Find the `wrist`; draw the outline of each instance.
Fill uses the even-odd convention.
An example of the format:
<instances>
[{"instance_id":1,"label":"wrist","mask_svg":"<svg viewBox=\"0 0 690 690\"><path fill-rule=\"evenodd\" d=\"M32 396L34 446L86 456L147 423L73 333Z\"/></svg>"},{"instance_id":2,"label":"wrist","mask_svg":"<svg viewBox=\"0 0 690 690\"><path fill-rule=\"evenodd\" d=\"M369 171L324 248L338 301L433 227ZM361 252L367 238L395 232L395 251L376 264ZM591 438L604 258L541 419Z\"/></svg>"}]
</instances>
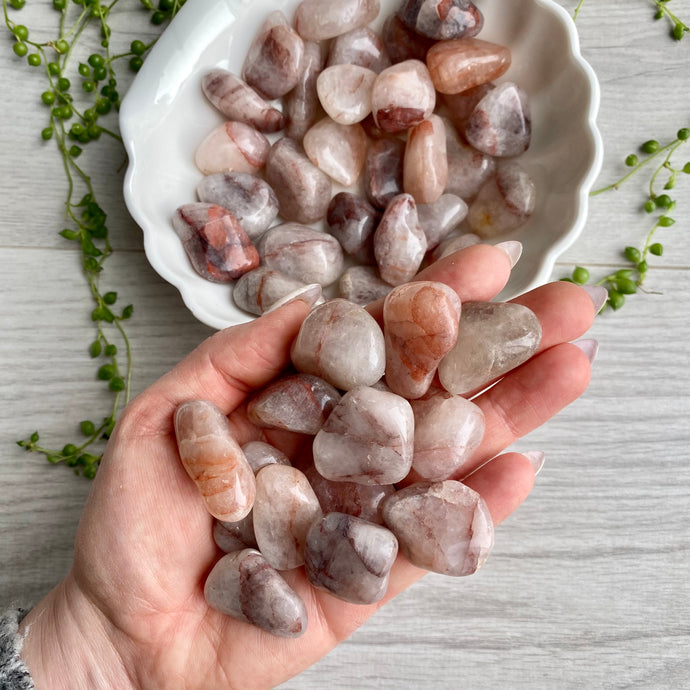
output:
<instances>
[{"instance_id":1,"label":"wrist","mask_svg":"<svg viewBox=\"0 0 690 690\"><path fill-rule=\"evenodd\" d=\"M29 670L37 690L97 690L114 688L125 690L134 690L135 686L129 673L133 667L128 667L117 647L119 634L77 586L70 574L35 607L29 613L20 624L19 629L24 638L21 655Z\"/></svg>"}]
</instances>

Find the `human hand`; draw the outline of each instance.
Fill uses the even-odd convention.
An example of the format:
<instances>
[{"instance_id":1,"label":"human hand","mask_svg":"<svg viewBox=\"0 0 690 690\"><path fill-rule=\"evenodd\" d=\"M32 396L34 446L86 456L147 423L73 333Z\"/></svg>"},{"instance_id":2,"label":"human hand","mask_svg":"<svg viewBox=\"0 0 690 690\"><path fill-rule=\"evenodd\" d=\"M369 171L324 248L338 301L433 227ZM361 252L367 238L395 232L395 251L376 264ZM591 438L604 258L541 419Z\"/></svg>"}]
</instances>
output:
<instances>
[{"instance_id":1,"label":"human hand","mask_svg":"<svg viewBox=\"0 0 690 690\"><path fill-rule=\"evenodd\" d=\"M228 415L238 443L265 438L295 457L305 440L295 434L259 430L247 421L244 404L248 394L274 379L289 362L289 347L309 309L299 300L247 324L227 329L214 335L130 404L113 433L84 511L77 535L74 565L68 576L31 612L22 625L27 634L23 653L38 688L200 688L262 688L275 686L313 664L361 625L370 614L425 574L400 556L392 569L387 596L380 602L367 606L349 604L310 586L301 568L284 575L305 602L309 620L306 634L296 639L279 638L210 609L203 596L204 579L220 555L212 539L212 519L179 460L173 427L173 413L180 403L194 399L209 399ZM589 383L590 363L584 351L568 342L581 336L590 326L596 310L586 291L569 283L552 283L514 300L532 308L543 326L540 350L533 358L474 400L485 413L486 427L483 442L472 457L475 471L464 481L485 498L495 523L499 523L524 501L534 482L534 468L524 454L500 453L515 440L536 428L580 395ZM443 281L456 290L462 301L491 299L504 287L511 269L505 252L486 245L476 245L435 263L419 275L419 279ZM381 303L369 307L380 318Z\"/></svg>"}]
</instances>

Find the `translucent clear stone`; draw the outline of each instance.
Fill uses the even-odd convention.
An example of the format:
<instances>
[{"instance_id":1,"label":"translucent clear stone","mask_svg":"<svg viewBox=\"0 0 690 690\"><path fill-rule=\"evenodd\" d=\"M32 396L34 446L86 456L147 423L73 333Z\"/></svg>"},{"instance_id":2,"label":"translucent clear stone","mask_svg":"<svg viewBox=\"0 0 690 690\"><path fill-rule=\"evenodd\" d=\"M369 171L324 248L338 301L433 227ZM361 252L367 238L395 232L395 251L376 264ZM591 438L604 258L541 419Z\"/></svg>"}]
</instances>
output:
<instances>
[{"instance_id":1,"label":"translucent clear stone","mask_svg":"<svg viewBox=\"0 0 690 690\"><path fill-rule=\"evenodd\" d=\"M338 279L343 269L343 253L339 242L331 235L297 223L284 223L268 230L259 240L257 246L263 264L305 284L317 283L323 286L329 285Z\"/></svg>"},{"instance_id":2,"label":"translucent clear stone","mask_svg":"<svg viewBox=\"0 0 690 690\"><path fill-rule=\"evenodd\" d=\"M281 215L285 220L308 224L318 221L324 217L332 195L332 184L330 178L309 160L300 144L288 138L281 138L272 145L266 162L265 177L278 197Z\"/></svg>"},{"instance_id":3,"label":"translucent clear stone","mask_svg":"<svg viewBox=\"0 0 690 690\"><path fill-rule=\"evenodd\" d=\"M286 122L283 114L260 96L248 85L242 79L224 69L214 69L202 77L202 89L209 102L223 114L228 120L244 122L261 132L268 133L276 132L284 128Z\"/></svg>"},{"instance_id":4,"label":"translucent clear stone","mask_svg":"<svg viewBox=\"0 0 690 690\"><path fill-rule=\"evenodd\" d=\"M226 122L216 128L205 138L197 149L195 155L195 164L202 173L206 175L222 172L236 172L255 173L265 165L270 147L269 142L263 134L251 126L241 122Z\"/></svg>"},{"instance_id":5,"label":"translucent clear stone","mask_svg":"<svg viewBox=\"0 0 690 690\"><path fill-rule=\"evenodd\" d=\"M320 102L327 114L336 122L347 125L361 122L371 111L371 94L373 83L376 78L376 72L362 66L347 64L337 64L323 70L317 80L317 91Z\"/></svg>"},{"instance_id":6,"label":"translucent clear stone","mask_svg":"<svg viewBox=\"0 0 690 690\"><path fill-rule=\"evenodd\" d=\"M493 238L517 229L525 224L533 214L536 203L536 188L528 173L515 161L504 161L496 168L496 174L485 183L469 207L467 221L472 231L483 238Z\"/></svg>"},{"instance_id":7,"label":"translucent clear stone","mask_svg":"<svg viewBox=\"0 0 690 690\"><path fill-rule=\"evenodd\" d=\"M399 549L395 536L386 528L343 513L331 512L313 525L308 534L305 555L305 572L312 585L348 602L356 604L372 604L382 599L387 590L390 571Z\"/></svg>"},{"instance_id":8,"label":"translucent clear stone","mask_svg":"<svg viewBox=\"0 0 690 690\"><path fill-rule=\"evenodd\" d=\"M334 196L329 205L327 215L327 221L330 233L337 238L346 253L365 263L373 263L373 235L380 218L380 213L362 197L348 192L340 192Z\"/></svg>"},{"instance_id":9,"label":"translucent clear stone","mask_svg":"<svg viewBox=\"0 0 690 690\"><path fill-rule=\"evenodd\" d=\"M484 434L485 425L483 412L476 404L459 395L454 395L445 391L436 390L423 398L411 402L415 419L415 446L412 469L417 476L425 480L436 481L462 477L474 452L481 442Z\"/></svg>"},{"instance_id":10,"label":"translucent clear stone","mask_svg":"<svg viewBox=\"0 0 690 690\"><path fill-rule=\"evenodd\" d=\"M448 163L446 149L446 139L445 126L441 118L432 114L429 118L409 130L404 159L403 185L405 192L412 195L418 204L429 204L438 200L446 187L448 179Z\"/></svg>"},{"instance_id":11,"label":"translucent clear stone","mask_svg":"<svg viewBox=\"0 0 690 690\"><path fill-rule=\"evenodd\" d=\"M201 493L208 511L219 520L236 521L245 517L253 507L256 489L254 475L240 447L234 439L227 418L213 403L201 399L182 403L175 411L174 426L178 449L183 465Z\"/></svg>"},{"instance_id":12,"label":"translucent clear stone","mask_svg":"<svg viewBox=\"0 0 690 690\"><path fill-rule=\"evenodd\" d=\"M377 125L385 132L401 132L420 123L433 113L436 102L436 93L428 70L425 64L418 60L408 60L393 65L380 73L374 82L372 90L372 111Z\"/></svg>"},{"instance_id":13,"label":"translucent clear stone","mask_svg":"<svg viewBox=\"0 0 690 690\"><path fill-rule=\"evenodd\" d=\"M386 209L374 236L374 251L381 278L394 286L407 282L417 273L427 248L426 238L419 224L415 201L410 194L395 196Z\"/></svg>"},{"instance_id":14,"label":"translucent clear stone","mask_svg":"<svg viewBox=\"0 0 690 690\"><path fill-rule=\"evenodd\" d=\"M383 512L385 523L397 537L401 551L413 565L438 573L455 576L474 574L485 562L494 544L494 527L488 507L479 494L457 481L447 480L442 482L420 482L400 490L384 501Z\"/></svg>"},{"instance_id":15,"label":"translucent clear stone","mask_svg":"<svg viewBox=\"0 0 690 690\"><path fill-rule=\"evenodd\" d=\"M369 266L352 266L343 273L339 282L339 292L340 296L358 305L365 306L385 296L392 290L392 286L380 278L376 268Z\"/></svg>"},{"instance_id":16,"label":"translucent clear stone","mask_svg":"<svg viewBox=\"0 0 690 690\"><path fill-rule=\"evenodd\" d=\"M253 525L253 512L250 512L246 517L238 521L233 522L227 521L216 521L214 528L214 539L219 547L227 553L246 548L256 548L257 546ZM242 545L237 548L230 548L237 542Z\"/></svg>"},{"instance_id":17,"label":"translucent clear stone","mask_svg":"<svg viewBox=\"0 0 690 690\"><path fill-rule=\"evenodd\" d=\"M327 67L340 64L358 65L378 73L388 67L391 63L380 36L367 26L365 26L340 35L331 41L326 62Z\"/></svg>"},{"instance_id":18,"label":"translucent clear stone","mask_svg":"<svg viewBox=\"0 0 690 690\"><path fill-rule=\"evenodd\" d=\"M510 50L506 47L475 38L461 38L436 43L427 53L426 60L433 84L438 91L444 94L454 94L462 92L487 82L493 81L506 72L511 64Z\"/></svg>"},{"instance_id":19,"label":"translucent clear stone","mask_svg":"<svg viewBox=\"0 0 690 690\"><path fill-rule=\"evenodd\" d=\"M384 300L383 314L386 349L386 382L391 391L408 399L418 398L426 393L434 377L439 362L455 345L458 335L458 326L461 310L460 299L452 288L442 283L427 281L417 281L394 288Z\"/></svg>"},{"instance_id":20,"label":"translucent clear stone","mask_svg":"<svg viewBox=\"0 0 690 690\"><path fill-rule=\"evenodd\" d=\"M172 224L195 271L204 278L213 282L228 282L257 267L259 263L259 254L239 222L229 210L217 205L199 202L184 205L175 210L172 220Z\"/></svg>"},{"instance_id":21,"label":"translucent clear stone","mask_svg":"<svg viewBox=\"0 0 690 690\"><path fill-rule=\"evenodd\" d=\"M476 36L483 27L484 17L476 6L469 0L406 0L399 9L397 14L404 23L419 34L438 41Z\"/></svg>"},{"instance_id":22,"label":"translucent clear stone","mask_svg":"<svg viewBox=\"0 0 690 690\"><path fill-rule=\"evenodd\" d=\"M304 564L304 550L307 532L313 523L320 518L322 514L318 500L304 474L296 468L277 464L265 466L256 476L256 498L254 508L254 529L259 549L270 565L278 570L287 570Z\"/></svg>"},{"instance_id":23,"label":"translucent clear stone","mask_svg":"<svg viewBox=\"0 0 690 690\"><path fill-rule=\"evenodd\" d=\"M466 302L462 307L459 336L455 346L442 360L438 369L440 382L447 391L456 394L466 394L484 387L494 380L528 360L537 351L541 338L541 326L535 314L525 306L515 303Z\"/></svg>"},{"instance_id":24,"label":"translucent clear stone","mask_svg":"<svg viewBox=\"0 0 690 690\"><path fill-rule=\"evenodd\" d=\"M319 100L316 85L318 76L322 70L324 61L322 48L319 44L311 42L305 42L303 55L299 71L299 78L295 87L284 98L284 112L287 119L286 135L297 141L301 141L309 128L317 121L320 110Z\"/></svg>"},{"instance_id":25,"label":"translucent clear stone","mask_svg":"<svg viewBox=\"0 0 690 690\"><path fill-rule=\"evenodd\" d=\"M462 198L453 194L443 194L438 200L430 204L418 204L417 209L419 222L427 240L427 249L431 250L437 247L466 217L468 210L468 206Z\"/></svg>"},{"instance_id":26,"label":"translucent clear stone","mask_svg":"<svg viewBox=\"0 0 690 690\"><path fill-rule=\"evenodd\" d=\"M278 199L269 185L258 176L246 173L234 172L218 173L204 177L197 187L196 192L200 201L219 205L231 211L233 215L241 224L243 228L250 238L254 239L260 236L270 225L278 214Z\"/></svg>"},{"instance_id":27,"label":"translucent clear stone","mask_svg":"<svg viewBox=\"0 0 690 690\"><path fill-rule=\"evenodd\" d=\"M291 465L290 460L282 451L268 443L261 441L250 441L241 447L250 466L256 475L260 469L268 465L272 464Z\"/></svg>"},{"instance_id":28,"label":"translucent clear stone","mask_svg":"<svg viewBox=\"0 0 690 690\"><path fill-rule=\"evenodd\" d=\"M279 98L291 91L298 83L302 58L304 50L304 41L290 25L282 11L276 10L268 15L248 50L243 65L242 75L247 84L254 88L259 94L270 100Z\"/></svg>"},{"instance_id":29,"label":"translucent clear stone","mask_svg":"<svg viewBox=\"0 0 690 690\"><path fill-rule=\"evenodd\" d=\"M303 140L304 149L311 162L335 181L346 187L354 185L361 173L364 165L368 143L367 137L362 127L358 124L340 124L326 116L307 131Z\"/></svg>"},{"instance_id":30,"label":"translucent clear stone","mask_svg":"<svg viewBox=\"0 0 690 690\"><path fill-rule=\"evenodd\" d=\"M268 313L280 308L287 303L298 299L306 304L311 308L324 302L323 290L321 285L314 283L297 288L284 296L272 304L264 313Z\"/></svg>"},{"instance_id":31,"label":"translucent clear stone","mask_svg":"<svg viewBox=\"0 0 690 690\"><path fill-rule=\"evenodd\" d=\"M323 425L334 407L340 401L341 395L331 384L319 377L308 374L297 374L280 378L266 386L252 397L247 408L248 419L259 426L266 428L283 429L300 433L315 435Z\"/></svg>"},{"instance_id":32,"label":"translucent clear stone","mask_svg":"<svg viewBox=\"0 0 690 690\"><path fill-rule=\"evenodd\" d=\"M409 402L398 395L365 386L361 386L348 391L334 409L324 425L315 437L312 449L315 467L321 475L330 480L385 485L399 482L407 476L412 462L414 426L413 413Z\"/></svg>"},{"instance_id":33,"label":"translucent clear stone","mask_svg":"<svg viewBox=\"0 0 690 690\"><path fill-rule=\"evenodd\" d=\"M369 201L376 207L380 209L385 209L390 201L396 196L403 193L403 165L405 149L405 142L399 139L379 139L372 142L368 151L365 162L364 183L365 193Z\"/></svg>"},{"instance_id":34,"label":"translucent clear stone","mask_svg":"<svg viewBox=\"0 0 690 690\"><path fill-rule=\"evenodd\" d=\"M318 41L335 37L366 25L373 21L379 15L380 7L379 0L303 0L297 7L295 15L295 25L298 32L305 40Z\"/></svg>"},{"instance_id":35,"label":"translucent clear stone","mask_svg":"<svg viewBox=\"0 0 690 690\"><path fill-rule=\"evenodd\" d=\"M204 591L205 598L210 607L234 618L251 624L277 636L292 638L297 637L304 633L307 627L307 612L303 601L257 550L246 549L225 556L216 564L206 580Z\"/></svg>"},{"instance_id":36,"label":"translucent clear stone","mask_svg":"<svg viewBox=\"0 0 690 690\"><path fill-rule=\"evenodd\" d=\"M220 521L214 521L213 532L213 539L219 549L226 553L242 550L248 547L253 548L257 544L247 544L224 526Z\"/></svg>"},{"instance_id":37,"label":"translucent clear stone","mask_svg":"<svg viewBox=\"0 0 690 690\"><path fill-rule=\"evenodd\" d=\"M291 293L295 290L305 286L302 282L269 267L261 265L246 273L238 279L233 288L233 300L238 307L253 314L260 315L269 309L273 304L286 295Z\"/></svg>"},{"instance_id":38,"label":"translucent clear stone","mask_svg":"<svg viewBox=\"0 0 690 690\"><path fill-rule=\"evenodd\" d=\"M292 346L291 355L293 364L300 372L319 376L341 390L348 390L362 385L367 386L373 384L383 376L385 368L385 351L384 336L376 320L363 308L345 299L336 298L316 307L306 317Z\"/></svg>"},{"instance_id":39,"label":"translucent clear stone","mask_svg":"<svg viewBox=\"0 0 690 690\"><path fill-rule=\"evenodd\" d=\"M448 238L441 243L432 253L431 257L432 261L436 261L475 244L481 243L481 238L473 233L464 233L462 234Z\"/></svg>"}]
</instances>

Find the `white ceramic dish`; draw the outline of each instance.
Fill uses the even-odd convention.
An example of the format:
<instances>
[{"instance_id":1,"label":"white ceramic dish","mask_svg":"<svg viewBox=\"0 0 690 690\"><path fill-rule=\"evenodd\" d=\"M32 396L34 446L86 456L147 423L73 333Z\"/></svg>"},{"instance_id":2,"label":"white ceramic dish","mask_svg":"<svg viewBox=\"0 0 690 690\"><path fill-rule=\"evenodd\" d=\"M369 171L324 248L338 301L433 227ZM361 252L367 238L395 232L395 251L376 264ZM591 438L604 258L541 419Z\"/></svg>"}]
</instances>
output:
<instances>
[{"instance_id":1,"label":"white ceramic dish","mask_svg":"<svg viewBox=\"0 0 690 690\"><path fill-rule=\"evenodd\" d=\"M202 176L193 163L194 152L207 133L223 120L221 115L211 107L201 92L200 79L207 70L217 65L239 73L248 46L270 9L282 9L289 18L300 0L190 0L162 35L129 90L120 110L120 128L130 160L123 189L128 209L143 231L146 256L156 271L179 290L186 305L199 320L216 329L254 318L234 305L229 285L212 283L195 274L169 219L180 204L196 201L195 189ZM527 92L532 113L533 135L530 150L519 159L535 181L538 192L537 208L529 224L500 240L519 239L525 248L507 287L498 298L507 299L549 280L556 258L576 239L585 224L589 192L601 166L602 144L595 122L599 101L599 87L593 71L580 55L577 33L569 15L552 0L474 0L486 18L480 38L510 46L513 64L502 80L513 80ZM400 0L381 0L380 22L400 5Z\"/></svg>"}]
</instances>

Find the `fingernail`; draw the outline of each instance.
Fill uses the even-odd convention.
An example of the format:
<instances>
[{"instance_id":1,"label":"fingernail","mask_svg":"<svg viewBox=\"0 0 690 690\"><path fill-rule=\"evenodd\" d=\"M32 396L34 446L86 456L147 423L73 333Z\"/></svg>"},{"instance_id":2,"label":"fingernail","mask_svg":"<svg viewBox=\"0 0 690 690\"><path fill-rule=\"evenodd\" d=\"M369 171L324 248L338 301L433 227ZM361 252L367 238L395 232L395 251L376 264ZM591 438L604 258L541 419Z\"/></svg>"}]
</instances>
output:
<instances>
[{"instance_id":1,"label":"fingernail","mask_svg":"<svg viewBox=\"0 0 690 690\"><path fill-rule=\"evenodd\" d=\"M305 303L311 308L323 301L323 297L321 285L317 284L310 284L299 288L289 293L282 298L273 303L270 307L263 312L265 314L269 313L281 307L296 301L301 301Z\"/></svg>"},{"instance_id":2,"label":"fingernail","mask_svg":"<svg viewBox=\"0 0 690 690\"><path fill-rule=\"evenodd\" d=\"M511 268L515 266L521 256L523 249L522 243L518 241L506 241L493 245L505 252L509 259L511 264Z\"/></svg>"},{"instance_id":3,"label":"fingernail","mask_svg":"<svg viewBox=\"0 0 690 690\"><path fill-rule=\"evenodd\" d=\"M599 347L598 341L594 339L582 339L571 342L581 349L586 355L592 364L597 355Z\"/></svg>"},{"instance_id":4,"label":"fingernail","mask_svg":"<svg viewBox=\"0 0 690 690\"><path fill-rule=\"evenodd\" d=\"M521 453L529 460L532 465L534 469L535 476L539 473L543 466L545 459L545 453L541 451L537 450L533 450Z\"/></svg>"},{"instance_id":5,"label":"fingernail","mask_svg":"<svg viewBox=\"0 0 690 690\"><path fill-rule=\"evenodd\" d=\"M602 286L592 285L594 286L587 285L581 286L589 295L595 307L595 313L598 314L608 298L608 290Z\"/></svg>"}]
</instances>

